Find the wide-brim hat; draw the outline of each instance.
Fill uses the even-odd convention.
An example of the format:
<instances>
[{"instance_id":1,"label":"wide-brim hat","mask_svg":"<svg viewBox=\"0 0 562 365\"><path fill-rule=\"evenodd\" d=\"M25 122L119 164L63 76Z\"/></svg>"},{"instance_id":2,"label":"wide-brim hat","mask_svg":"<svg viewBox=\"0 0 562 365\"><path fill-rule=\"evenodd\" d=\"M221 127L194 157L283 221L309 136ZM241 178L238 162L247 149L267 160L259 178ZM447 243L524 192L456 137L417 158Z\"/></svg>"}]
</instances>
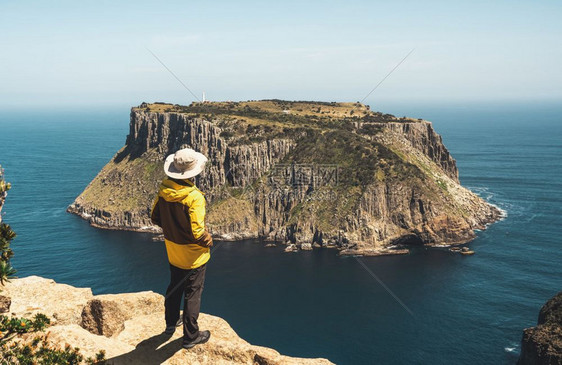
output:
<instances>
[{"instance_id":1,"label":"wide-brim hat","mask_svg":"<svg viewBox=\"0 0 562 365\"><path fill-rule=\"evenodd\" d=\"M164 170L167 176L178 179L187 179L196 176L202 172L207 161L207 157L200 153L190 148L186 148L179 150L175 153L168 156L165 161Z\"/></svg>"}]
</instances>

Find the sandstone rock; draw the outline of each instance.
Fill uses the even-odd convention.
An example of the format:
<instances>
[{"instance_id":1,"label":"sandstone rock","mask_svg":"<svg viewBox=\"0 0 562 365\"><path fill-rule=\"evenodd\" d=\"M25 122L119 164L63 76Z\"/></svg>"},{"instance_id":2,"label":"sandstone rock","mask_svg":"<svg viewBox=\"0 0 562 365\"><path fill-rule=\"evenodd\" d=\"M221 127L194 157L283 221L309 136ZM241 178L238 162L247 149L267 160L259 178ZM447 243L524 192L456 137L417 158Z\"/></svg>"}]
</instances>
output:
<instances>
[{"instance_id":1,"label":"sandstone rock","mask_svg":"<svg viewBox=\"0 0 562 365\"><path fill-rule=\"evenodd\" d=\"M133 317L147 314L162 310L164 303L162 296L153 292L130 293L114 295L114 294L96 296L87 303L82 312L81 319L81 326L94 334L110 337L118 334L123 330L125 321Z\"/></svg>"},{"instance_id":2,"label":"sandstone rock","mask_svg":"<svg viewBox=\"0 0 562 365\"><path fill-rule=\"evenodd\" d=\"M6 313L9 311L11 304L11 300L9 297L2 295L0 295L0 314L2 313Z\"/></svg>"},{"instance_id":3,"label":"sandstone rock","mask_svg":"<svg viewBox=\"0 0 562 365\"><path fill-rule=\"evenodd\" d=\"M49 337L52 343L63 346L69 344L74 347L78 347L84 356L93 358L100 350L105 350L107 358L116 357L133 351L135 347L134 345L108 338L104 336L92 334L77 324L72 324L68 325L58 325L46 328L45 332L49 333ZM142 364L142 362L137 363Z\"/></svg>"},{"instance_id":4,"label":"sandstone rock","mask_svg":"<svg viewBox=\"0 0 562 365\"><path fill-rule=\"evenodd\" d=\"M549 300L542 308L539 315L538 326L525 329L523 335L521 346L521 352L518 365L549 365L562 364L562 291Z\"/></svg>"},{"instance_id":5,"label":"sandstone rock","mask_svg":"<svg viewBox=\"0 0 562 365\"><path fill-rule=\"evenodd\" d=\"M200 328L211 330L211 338L207 343L188 350L181 349L182 330L180 326L172 336L162 334L165 328L162 296L152 292L146 292L92 296L89 289L76 288L38 277L29 277L20 279L14 279L7 290L16 305L15 309L18 316L30 313L38 303L35 292L45 294L47 289L65 300L54 300L51 306L43 305L41 312L52 316L56 314L59 319L55 325L47 328L49 342L55 346L63 347L67 344L78 348L87 357L94 357L100 350L104 350L109 364L119 365L124 364L198 364L202 365L229 364L242 364L295 365L299 364L330 365L330 361L320 358L313 359L295 358L282 355L273 349L252 345L240 338L224 319L201 313L199 319ZM79 325L83 320L76 316L76 307L84 314L89 331ZM61 318L62 314L70 314L70 319ZM31 340L35 336L28 336L26 340ZM99 335L90 331L104 333Z\"/></svg>"},{"instance_id":6,"label":"sandstone rock","mask_svg":"<svg viewBox=\"0 0 562 365\"><path fill-rule=\"evenodd\" d=\"M124 327L124 322L126 319L123 313L114 302L103 302L97 299L92 299L86 305L82 313L82 318L81 327L96 335L103 335L110 338L113 334L121 332Z\"/></svg>"},{"instance_id":7,"label":"sandstone rock","mask_svg":"<svg viewBox=\"0 0 562 365\"><path fill-rule=\"evenodd\" d=\"M65 284L58 284L53 280L35 276L29 276L29 277L13 280L5 286L4 294L10 297L12 302L10 312L17 316L31 317L37 313L42 313L52 318L53 324L80 324L82 311L88 300L94 297L90 288L75 288Z\"/></svg>"},{"instance_id":8,"label":"sandstone rock","mask_svg":"<svg viewBox=\"0 0 562 365\"><path fill-rule=\"evenodd\" d=\"M302 243L300 246L301 250L312 250L312 244L310 243Z\"/></svg>"},{"instance_id":9,"label":"sandstone rock","mask_svg":"<svg viewBox=\"0 0 562 365\"><path fill-rule=\"evenodd\" d=\"M182 364L271 364L331 364L325 359L307 359L291 358L281 355L277 351L267 348L252 345L241 339L225 320L221 318L201 313L199 320L200 328L211 330L211 337L210 342L187 351L178 349L181 345L182 332L180 327L172 337L161 335L165 327L162 320L163 312L138 317L125 323L125 330L116 337L118 341L136 346L135 351L109 360L117 364L130 364L143 361L147 363ZM145 335L150 335L147 341Z\"/></svg>"}]
</instances>

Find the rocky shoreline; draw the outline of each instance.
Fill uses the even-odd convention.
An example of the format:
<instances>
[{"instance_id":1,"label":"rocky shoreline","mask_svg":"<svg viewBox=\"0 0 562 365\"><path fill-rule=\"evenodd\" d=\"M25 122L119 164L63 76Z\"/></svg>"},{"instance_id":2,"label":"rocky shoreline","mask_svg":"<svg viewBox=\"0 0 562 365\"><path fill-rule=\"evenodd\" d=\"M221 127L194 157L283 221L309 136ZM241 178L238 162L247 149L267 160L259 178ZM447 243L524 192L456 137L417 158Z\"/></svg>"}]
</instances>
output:
<instances>
[{"instance_id":1,"label":"rocky shoreline","mask_svg":"<svg viewBox=\"0 0 562 365\"><path fill-rule=\"evenodd\" d=\"M410 253L410 250L405 248L400 249L396 248L381 248L379 249L345 249L340 251L339 254L341 256L379 256L400 255L406 255Z\"/></svg>"},{"instance_id":2,"label":"rocky shoreline","mask_svg":"<svg viewBox=\"0 0 562 365\"><path fill-rule=\"evenodd\" d=\"M201 313L199 320L200 327L211 331L210 341L189 350L181 349L181 328L172 336L163 335L164 327L163 296L149 291L145 292L101 295L93 295L90 288L76 288L68 285L56 283L52 280L34 276L14 280L4 287L0 286L0 313L7 313L11 316L29 318L35 314L42 313L50 317L52 325L44 330L51 344L62 348L67 344L79 348L82 354L88 357L93 357L101 350L105 351L108 364L205 364L292 365L307 364L328 365L333 363L326 359L320 358L310 359L285 356L270 348L252 345L240 338L224 319L214 316ZM22 341L32 341L39 333L32 333L22 336Z\"/></svg>"}]
</instances>

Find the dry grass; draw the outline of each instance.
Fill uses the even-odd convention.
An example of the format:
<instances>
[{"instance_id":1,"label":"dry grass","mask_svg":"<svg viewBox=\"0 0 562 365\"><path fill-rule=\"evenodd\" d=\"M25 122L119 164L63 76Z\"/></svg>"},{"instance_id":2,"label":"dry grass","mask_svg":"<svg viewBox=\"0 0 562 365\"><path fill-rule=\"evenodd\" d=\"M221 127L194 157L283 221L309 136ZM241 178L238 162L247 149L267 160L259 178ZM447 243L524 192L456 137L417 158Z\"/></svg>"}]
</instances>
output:
<instances>
[{"instance_id":1,"label":"dry grass","mask_svg":"<svg viewBox=\"0 0 562 365\"><path fill-rule=\"evenodd\" d=\"M247 107L264 111L270 113L283 113L300 116L316 116L338 118L342 118L354 116L362 116L371 113L368 106L358 103L344 102L336 103L310 102L265 100L259 101L227 102L208 102L204 105L211 105L215 107L240 111ZM169 112L180 111L178 107L174 104L154 103L145 104L150 112L162 113ZM141 109L139 107L134 109Z\"/></svg>"},{"instance_id":2,"label":"dry grass","mask_svg":"<svg viewBox=\"0 0 562 365\"><path fill-rule=\"evenodd\" d=\"M228 227L228 226L242 221L245 219L250 219L249 226L254 229L257 229L258 225L253 209L252 203L247 200L230 197L210 205L208 211L207 216L208 222L212 222L212 226L223 226Z\"/></svg>"},{"instance_id":3,"label":"dry grass","mask_svg":"<svg viewBox=\"0 0 562 365\"><path fill-rule=\"evenodd\" d=\"M103 209L111 213L120 213L124 211L135 211L149 206L154 198L157 191L157 187L159 183L164 176L162 167L162 163L151 162L143 158L138 158L131 160L126 159L118 163L114 161L109 162L86 188L80 197L85 204L98 207L103 206Z\"/></svg>"}]
</instances>

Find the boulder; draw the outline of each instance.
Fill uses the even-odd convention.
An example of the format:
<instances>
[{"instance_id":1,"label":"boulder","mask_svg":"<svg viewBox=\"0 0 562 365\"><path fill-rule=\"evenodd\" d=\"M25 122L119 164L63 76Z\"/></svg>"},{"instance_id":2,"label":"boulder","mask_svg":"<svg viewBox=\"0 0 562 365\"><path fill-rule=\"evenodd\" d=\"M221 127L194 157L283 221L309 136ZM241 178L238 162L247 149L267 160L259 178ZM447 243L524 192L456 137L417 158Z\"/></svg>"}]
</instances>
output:
<instances>
[{"instance_id":1,"label":"boulder","mask_svg":"<svg viewBox=\"0 0 562 365\"><path fill-rule=\"evenodd\" d=\"M298 249L296 245L294 244L289 244L285 249L284 251L287 252L294 252L298 251Z\"/></svg>"},{"instance_id":2,"label":"boulder","mask_svg":"<svg viewBox=\"0 0 562 365\"><path fill-rule=\"evenodd\" d=\"M150 291L145 292L120 294L99 295L94 297L88 301L83 310L81 316L81 326L94 334L110 337L120 333L124 328L125 321L137 316L161 311L164 307L164 300L162 296Z\"/></svg>"}]
</instances>

